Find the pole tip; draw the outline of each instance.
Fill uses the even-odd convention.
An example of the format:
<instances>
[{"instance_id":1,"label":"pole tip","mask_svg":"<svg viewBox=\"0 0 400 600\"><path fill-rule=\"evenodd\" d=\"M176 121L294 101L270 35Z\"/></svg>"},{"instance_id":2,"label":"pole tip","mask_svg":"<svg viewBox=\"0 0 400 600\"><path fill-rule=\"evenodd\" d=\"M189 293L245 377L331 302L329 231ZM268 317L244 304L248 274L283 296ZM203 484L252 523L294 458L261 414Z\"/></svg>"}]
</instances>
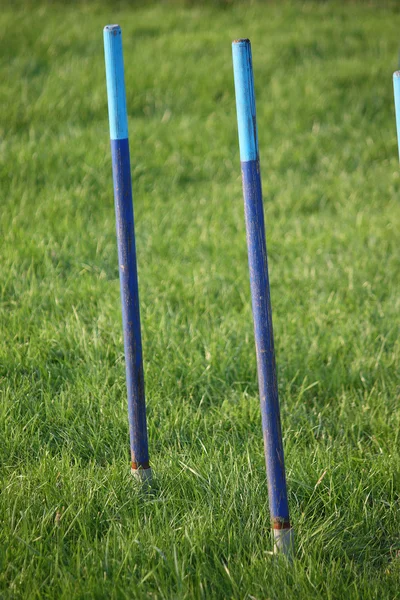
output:
<instances>
[{"instance_id":1,"label":"pole tip","mask_svg":"<svg viewBox=\"0 0 400 600\"><path fill-rule=\"evenodd\" d=\"M121 27L117 24L111 24L105 26L103 31L105 32L103 33L108 33L110 34L117 35L121 33Z\"/></svg>"},{"instance_id":2,"label":"pole tip","mask_svg":"<svg viewBox=\"0 0 400 600\"><path fill-rule=\"evenodd\" d=\"M396 71L393 74L393 78L396 79L396 78L400 78L400 70Z\"/></svg>"},{"instance_id":3,"label":"pole tip","mask_svg":"<svg viewBox=\"0 0 400 600\"><path fill-rule=\"evenodd\" d=\"M250 39L246 38L241 38L233 40L232 44L244 44L242 45L250 44Z\"/></svg>"}]
</instances>

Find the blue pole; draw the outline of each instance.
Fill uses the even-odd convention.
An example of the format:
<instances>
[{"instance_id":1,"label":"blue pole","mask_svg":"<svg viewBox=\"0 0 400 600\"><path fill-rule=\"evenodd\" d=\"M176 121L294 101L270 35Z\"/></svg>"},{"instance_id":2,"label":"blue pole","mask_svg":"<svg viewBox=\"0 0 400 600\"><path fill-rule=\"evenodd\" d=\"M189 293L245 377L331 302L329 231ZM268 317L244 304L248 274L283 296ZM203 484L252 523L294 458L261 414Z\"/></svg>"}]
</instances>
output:
<instances>
[{"instance_id":1,"label":"blue pole","mask_svg":"<svg viewBox=\"0 0 400 600\"><path fill-rule=\"evenodd\" d=\"M118 25L109 25L104 28L104 42L112 163L118 249L120 284L126 368L132 473L140 480L147 480L152 477L149 462L142 350L137 270L134 225L127 116L121 29Z\"/></svg>"},{"instance_id":2,"label":"blue pole","mask_svg":"<svg viewBox=\"0 0 400 600\"><path fill-rule=\"evenodd\" d=\"M400 159L400 71L396 71L393 75L394 95L395 104L396 122L397 134L399 154L399 161Z\"/></svg>"},{"instance_id":3,"label":"blue pole","mask_svg":"<svg viewBox=\"0 0 400 600\"><path fill-rule=\"evenodd\" d=\"M251 293L256 347L258 376L268 488L271 522L274 534L274 549L288 555L292 545L292 531L290 523L285 474L274 348L268 269L259 159L255 99L252 64L251 45L249 39L238 39L232 45L237 116L247 238Z\"/></svg>"}]
</instances>

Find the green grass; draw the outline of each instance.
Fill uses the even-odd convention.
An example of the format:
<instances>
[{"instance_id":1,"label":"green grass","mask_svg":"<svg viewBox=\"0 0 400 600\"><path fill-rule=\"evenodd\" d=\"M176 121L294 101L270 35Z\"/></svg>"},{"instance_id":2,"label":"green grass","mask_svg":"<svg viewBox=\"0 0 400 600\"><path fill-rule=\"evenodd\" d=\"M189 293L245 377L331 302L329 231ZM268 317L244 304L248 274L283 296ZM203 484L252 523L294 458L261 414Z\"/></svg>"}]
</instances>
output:
<instances>
[{"instance_id":1,"label":"green grass","mask_svg":"<svg viewBox=\"0 0 400 600\"><path fill-rule=\"evenodd\" d=\"M0 163L0 598L278 599L399 598L400 558L400 471L399 284L400 176L397 154L391 76L398 64L398 3L364 3L160 4L94 3L5 4L1 10ZM296 558L291 566L272 557L249 288L230 45L232 38L252 38L278 374L291 513L296 531ZM139 270L150 447L155 483L149 494L135 490L129 471L129 444L102 36L103 25L118 21L123 28Z\"/></svg>"}]
</instances>

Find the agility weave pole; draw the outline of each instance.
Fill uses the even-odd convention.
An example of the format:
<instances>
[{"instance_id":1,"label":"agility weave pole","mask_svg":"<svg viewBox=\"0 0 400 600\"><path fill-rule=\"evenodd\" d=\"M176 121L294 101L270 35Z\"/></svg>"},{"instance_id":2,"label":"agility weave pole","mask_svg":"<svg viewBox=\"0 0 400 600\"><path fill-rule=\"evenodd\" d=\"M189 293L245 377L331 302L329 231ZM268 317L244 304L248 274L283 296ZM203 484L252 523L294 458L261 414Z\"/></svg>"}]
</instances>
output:
<instances>
[{"instance_id":1,"label":"agility weave pole","mask_svg":"<svg viewBox=\"0 0 400 600\"><path fill-rule=\"evenodd\" d=\"M141 481L151 480L151 472L149 461L144 382L138 284L133 209L128 129L121 28L117 25L109 25L104 28L104 45L110 132L117 238L125 356L131 455L131 469L134 476Z\"/></svg>"},{"instance_id":2,"label":"agility weave pole","mask_svg":"<svg viewBox=\"0 0 400 600\"><path fill-rule=\"evenodd\" d=\"M397 135L399 155L399 161L400 159L400 71L396 71L393 75L394 97L395 105L396 123Z\"/></svg>"},{"instance_id":3,"label":"agility weave pole","mask_svg":"<svg viewBox=\"0 0 400 600\"><path fill-rule=\"evenodd\" d=\"M290 524L283 451L275 359L265 230L260 171L251 46L249 39L234 40L232 47L240 155L242 176L251 290L261 411L271 521L274 537L274 551L287 555L291 554L293 543L293 531Z\"/></svg>"}]
</instances>

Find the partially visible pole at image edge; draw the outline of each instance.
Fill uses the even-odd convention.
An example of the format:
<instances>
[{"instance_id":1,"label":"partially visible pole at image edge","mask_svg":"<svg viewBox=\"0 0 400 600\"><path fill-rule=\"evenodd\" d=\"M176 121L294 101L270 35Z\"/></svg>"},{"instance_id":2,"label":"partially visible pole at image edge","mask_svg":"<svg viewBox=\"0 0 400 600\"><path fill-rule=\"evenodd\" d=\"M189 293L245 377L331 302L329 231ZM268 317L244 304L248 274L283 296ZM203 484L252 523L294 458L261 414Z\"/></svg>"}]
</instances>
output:
<instances>
[{"instance_id":1,"label":"partially visible pole at image edge","mask_svg":"<svg viewBox=\"0 0 400 600\"><path fill-rule=\"evenodd\" d=\"M394 96L395 104L396 123L399 154L399 161L400 159L400 71L396 71L393 75Z\"/></svg>"},{"instance_id":2,"label":"partially visible pole at image edge","mask_svg":"<svg viewBox=\"0 0 400 600\"><path fill-rule=\"evenodd\" d=\"M293 531L290 524L283 451L272 324L272 319L263 208L258 147L258 141L251 47L249 39L240 39L233 42L232 47L240 155L244 198L249 267L257 361L257 365L268 488L271 521L274 537L274 552L291 556L293 547Z\"/></svg>"},{"instance_id":3,"label":"partially visible pole at image edge","mask_svg":"<svg viewBox=\"0 0 400 600\"><path fill-rule=\"evenodd\" d=\"M151 472L149 461L143 367L138 285L131 178L127 115L121 28L117 25L109 25L104 28L104 45L112 161L118 253L126 370L131 456L131 472L139 481L147 481L151 479Z\"/></svg>"}]
</instances>

